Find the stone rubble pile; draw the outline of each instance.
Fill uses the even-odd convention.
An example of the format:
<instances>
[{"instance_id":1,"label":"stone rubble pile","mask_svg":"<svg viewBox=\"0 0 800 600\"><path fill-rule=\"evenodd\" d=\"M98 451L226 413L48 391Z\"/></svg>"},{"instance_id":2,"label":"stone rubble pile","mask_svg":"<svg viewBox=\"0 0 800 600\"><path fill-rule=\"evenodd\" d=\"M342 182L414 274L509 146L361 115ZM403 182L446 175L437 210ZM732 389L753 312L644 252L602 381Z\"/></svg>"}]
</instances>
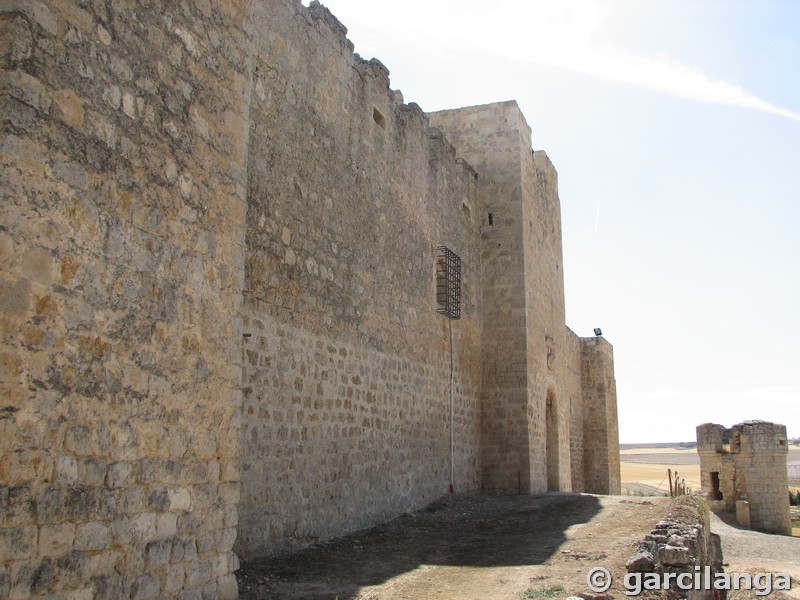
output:
<instances>
[{"instance_id":1,"label":"stone rubble pile","mask_svg":"<svg viewBox=\"0 0 800 600\"><path fill-rule=\"evenodd\" d=\"M638 543L638 549L626 563L626 568L629 573L656 573L661 576L668 573L679 575L683 573L704 573L705 567L709 565L711 575L722 570L722 559L719 535L710 532L709 527L699 523L683 523L676 519L668 517L657 523L654 529L646 535L644 540ZM687 598L687 593L676 586L676 578L671 578L671 589L679 593L680 597Z\"/></svg>"}]
</instances>

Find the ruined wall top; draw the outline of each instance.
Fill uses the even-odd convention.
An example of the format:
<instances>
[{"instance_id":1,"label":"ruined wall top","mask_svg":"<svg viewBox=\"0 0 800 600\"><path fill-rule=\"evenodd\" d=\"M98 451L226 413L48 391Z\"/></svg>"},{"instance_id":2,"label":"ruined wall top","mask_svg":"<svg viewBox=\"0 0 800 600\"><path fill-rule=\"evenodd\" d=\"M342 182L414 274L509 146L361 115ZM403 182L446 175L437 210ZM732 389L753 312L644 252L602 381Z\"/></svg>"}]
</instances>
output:
<instances>
[{"instance_id":1,"label":"ruined wall top","mask_svg":"<svg viewBox=\"0 0 800 600\"><path fill-rule=\"evenodd\" d=\"M706 423L696 427L697 446L698 452L703 452L722 453L726 438L729 436L729 431L724 426L711 423Z\"/></svg>"},{"instance_id":2,"label":"ruined wall top","mask_svg":"<svg viewBox=\"0 0 800 600\"><path fill-rule=\"evenodd\" d=\"M698 452L731 453L788 453L786 429L785 425L756 420L752 420L737 424L728 429L721 425L710 423L702 424L696 428L698 448Z\"/></svg>"}]
</instances>

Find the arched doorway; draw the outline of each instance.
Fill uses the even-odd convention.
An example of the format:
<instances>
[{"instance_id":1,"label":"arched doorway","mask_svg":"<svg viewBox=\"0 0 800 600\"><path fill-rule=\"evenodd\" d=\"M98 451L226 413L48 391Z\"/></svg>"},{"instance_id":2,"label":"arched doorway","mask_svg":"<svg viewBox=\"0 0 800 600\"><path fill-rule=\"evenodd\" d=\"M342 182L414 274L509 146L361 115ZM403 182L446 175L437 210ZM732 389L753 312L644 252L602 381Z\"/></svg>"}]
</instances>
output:
<instances>
[{"instance_id":1,"label":"arched doorway","mask_svg":"<svg viewBox=\"0 0 800 600\"><path fill-rule=\"evenodd\" d=\"M546 404L546 450L547 472L547 481L548 491L557 491L560 489L559 482L559 447L558 424L556 397L553 388L547 389Z\"/></svg>"}]
</instances>

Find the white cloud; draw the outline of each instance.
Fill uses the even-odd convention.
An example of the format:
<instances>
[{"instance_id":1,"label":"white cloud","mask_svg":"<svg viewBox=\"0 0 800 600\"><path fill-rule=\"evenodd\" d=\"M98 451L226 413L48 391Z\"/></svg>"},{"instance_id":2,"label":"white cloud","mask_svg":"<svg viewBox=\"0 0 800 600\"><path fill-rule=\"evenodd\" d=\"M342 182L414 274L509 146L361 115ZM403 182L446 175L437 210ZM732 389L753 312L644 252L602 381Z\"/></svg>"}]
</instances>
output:
<instances>
[{"instance_id":1,"label":"white cloud","mask_svg":"<svg viewBox=\"0 0 800 600\"><path fill-rule=\"evenodd\" d=\"M629 51L615 43L615 32L632 21L626 12L628 4L610 0L529 0L525 3L497 0L487 5L484 1L468 0L430 2L426 0L406 0L402 11L394 12L391 19L374 18L374 4L365 0L329 0L334 13L340 10L345 23L374 43L391 38L391 44L426 50L434 58L452 58L460 52L471 49L517 62L566 69L608 82L626 85L699 102L756 110L799 121L800 113L775 105L735 84L710 77L699 67L679 62L667 54L644 55Z\"/></svg>"},{"instance_id":2,"label":"white cloud","mask_svg":"<svg viewBox=\"0 0 800 600\"><path fill-rule=\"evenodd\" d=\"M682 63L666 54L652 55L639 54L618 46L615 42L614 28L627 21L624 14L626 4L607 0L559 0L556 4L549 0L532 0L528 5L527 12L511 23L497 23L496 31L502 27L504 35L496 37L484 36L476 38L486 51L524 62L574 71L608 82L627 85L704 103L756 110L800 121L800 113L774 105L736 84L716 79L705 73L700 67ZM482 27L491 30L484 21L474 21L462 30L476 32ZM467 38L461 38L464 43L470 42Z\"/></svg>"},{"instance_id":3,"label":"white cloud","mask_svg":"<svg viewBox=\"0 0 800 600\"><path fill-rule=\"evenodd\" d=\"M747 91L735 84L710 78L700 67L683 64L667 56L642 56L633 54L618 48L585 46L581 48L567 48L541 56L533 55L528 59L533 63L569 69L609 82L628 85L691 100L712 104L730 106L761 111L800 121L800 114L777 106Z\"/></svg>"}]
</instances>

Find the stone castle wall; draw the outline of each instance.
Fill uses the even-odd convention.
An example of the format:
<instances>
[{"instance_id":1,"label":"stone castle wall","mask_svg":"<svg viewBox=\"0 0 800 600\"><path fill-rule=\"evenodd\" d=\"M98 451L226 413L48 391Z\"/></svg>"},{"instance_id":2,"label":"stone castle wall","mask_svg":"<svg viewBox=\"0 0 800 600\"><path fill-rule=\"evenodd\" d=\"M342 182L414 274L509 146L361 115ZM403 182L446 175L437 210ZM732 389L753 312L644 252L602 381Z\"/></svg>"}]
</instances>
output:
<instances>
[{"instance_id":1,"label":"stone castle wall","mask_svg":"<svg viewBox=\"0 0 800 600\"><path fill-rule=\"evenodd\" d=\"M569 417L570 423L570 472L572 489L576 491L587 489L584 482L584 454L583 433L584 429L583 396L581 373L581 363L582 341L573 331L567 328L566 339L566 362L567 366L566 385L570 411Z\"/></svg>"},{"instance_id":2,"label":"stone castle wall","mask_svg":"<svg viewBox=\"0 0 800 600\"><path fill-rule=\"evenodd\" d=\"M558 195L558 178L554 167L544 151L531 152L530 128L525 128L521 155L523 175L523 209L522 220L525 274L528 387L528 424L530 441L532 491L571 491L570 436L570 411L567 384L566 337L560 203Z\"/></svg>"},{"instance_id":3,"label":"stone castle wall","mask_svg":"<svg viewBox=\"0 0 800 600\"><path fill-rule=\"evenodd\" d=\"M621 489L619 443L616 390L616 383L614 375L613 348L603 337L581 338L582 349L581 356L582 377L583 433L584 491L602 494L619 494Z\"/></svg>"},{"instance_id":4,"label":"stone castle wall","mask_svg":"<svg viewBox=\"0 0 800 600\"><path fill-rule=\"evenodd\" d=\"M484 488L517 489L533 492L582 490L600 493L620 493L620 473L613 349L603 338L579 338L565 326L560 207L555 169L545 153L531 151L530 129L514 101L431 113L430 119L478 172L478 196L480 205L483 275L482 384L482 484Z\"/></svg>"},{"instance_id":5,"label":"stone castle wall","mask_svg":"<svg viewBox=\"0 0 800 600\"><path fill-rule=\"evenodd\" d=\"M25 2L4 2L0 14L2 98L2 201L0 205L0 295L2 350L0 384L0 597L127 598L236 596L232 550L237 528L240 335L238 322L242 295L250 64L244 4L182 3L161 11L129 3Z\"/></svg>"},{"instance_id":6,"label":"stone castle wall","mask_svg":"<svg viewBox=\"0 0 800 600\"><path fill-rule=\"evenodd\" d=\"M707 493L711 506L733 512L737 509L737 501L743 500L748 502L750 527L763 532L792 535L789 507L786 461L788 450L786 430L785 426L761 421L747 421L727 429L720 425L708 423L697 427L697 446L701 464L701 482L703 491Z\"/></svg>"},{"instance_id":7,"label":"stone castle wall","mask_svg":"<svg viewBox=\"0 0 800 600\"><path fill-rule=\"evenodd\" d=\"M0 6L3 202L0 211L0 357L0 598L234 598L237 555L271 554L326 539L423 505L449 491L491 489L614 491L619 472L612 349L602 338L579 338L565 328L557 174L544 153L531 153L530 129L513 101L428 115L390 89L385 67L354 55L343 26L323 7L290 0L172 3L157 8L131 1L83 3L18 0ZM437 246L446 245L462 258L462 318L452 322L435 312Z\"/></svg>"},{"instance_id":8,"label":"stone castle wall","mask_svg":"<svg viewBox=\"0 0 800 600\"><path fill-rule=\"evenodd\" d=\"M478 184L482 246L483 289L482 385L481 394L482 419L482 486L488 489L531 489L531 449L528 428L528 380L525 281L525 257L523 241L522 195L523 175L521 169L522 153L530 154L530 144L525 145L525 123L515 101L432 113L430 119L458 149L459 154L479 173Z\"/></svg>"},{"instance_id":9,"label":"stone castle wall","mask_svg":"<svg viewBox=\"0 0 800 600\"><path fill-rule=\"evenodd\" d=\"M272 24L268 33L257 40L248 181L247 246L245 294L245 342L242 523L237 549L245 557L304 545L424 506L448 491L450 479L450 323L436 312L435 273L437 246L445 245L462 257L462 318L452 323L455 486L461 492L479 487L480 295L480 259L474 171L457 158L451 145L428 127L428 118L417 106L401 104L389 88L388 73L378 61L366 62L355 56L343 31L323 9L301 10L287 3L260 4L256 20Z\"/></svg>"}]
</instances>

